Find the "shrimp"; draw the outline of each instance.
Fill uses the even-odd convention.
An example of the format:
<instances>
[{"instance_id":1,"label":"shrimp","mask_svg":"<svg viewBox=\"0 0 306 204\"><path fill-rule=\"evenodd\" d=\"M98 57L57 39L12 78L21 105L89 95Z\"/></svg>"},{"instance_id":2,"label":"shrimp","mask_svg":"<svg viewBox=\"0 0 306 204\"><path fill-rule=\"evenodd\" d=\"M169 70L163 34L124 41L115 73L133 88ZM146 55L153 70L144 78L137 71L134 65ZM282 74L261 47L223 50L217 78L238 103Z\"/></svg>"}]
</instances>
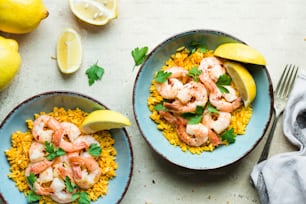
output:
<instances>
[{"instance_id":1,"label":"shrimp","mask_svg":"<svg viewBox=\"0 0 306 204\"><path fill-rule=\"evenodd\" d=\"M70 141L73 141L80 136L81 133L79 128L74 124L69 122L62 122L61 124L63 131L63 135L68 137Z\"/></svg>"},{"instance_id":2,"label":"shrimp","mask_svg":"<svg viewBox=\"0 0 306 204\"><path fill-rule=\"evenodd\" d=\"M49 187L43 187L43 183L45 183L49 182L53 179L52 172L52 166L51 168L52 163L47 160L43 161L42 161L34 163L30 163L30 164L25 171L25 176L28 177L32 172L34 175L38 175L39 173L39 178L34 182L33 186L29 184L29 187L36 193L40 195L50 195L53 193L53 189Z\"/></svg>"},{"instance_id":3,"label":"shrimp","mask_svg":"<svg viewBox=\"0 0 306 204\"><path fill-rule=\"evenodd\" d=\"M224 86L224 89L225 87L228 91L228 93L221 93L222 96L226 101L231 102L232 102L238 98L237 91L231 86Z\"/></svg>"},{"instance_id":4,"label":"shrimp","mask_svg":"<svg viewBox=\"0 0 306 204\"><path fill-rule=\"evenodd\" d=\"M70 162L73 166L77 166L82 169L81 174L81 178L76 178L74 179L77 185L82 188L87 189L94 185L99 179L102 172L98 162L89 154L89 153L86 152L82 153L82 155L68 158Z\"/></svg>"},{"instance_id":5,"label":"shrimp","mask_svg":"<svg viewBox=\"0 0 306 204\"><path fill-rule=\"evenodd\" d=\"M166 81L162 83L156 83L156 89L157 91L163 98L168 99L175 99L176 95L177 95L179 90L183 87L183 82L181 82L188 78L187 77L188 71L181 67L175 67L172 67L164 71L171 73L171 74L167 80L168 81Z\"/></svg>"},{"instance_id":6,"label":"shrimp","mask_svg":"<svg viewBox=\"0 0 306 204\"><path fill-rule=\"evenodd\" d=\"M186 120L179 116L177 117L173 116L171 113L164 111L159 111L160 115L171 124L176 127L176 129L178 136L180 140L188 145L198 147L196 146L200 146L203 144L208 140L208 136L209 132L207 127L200 123L201 124L187 124Z\"/></svg>"},{"instance_id":7,"label":"shrimp","mask_svg":"<svg viewBox=\"0 0 306 204\"><path fill-rule=\"evenodd\" d=\"M74 141L79 137L81 133L78 127L72 123L67 122L63 122L61 123L62 129L62 134L60 140L59 147L60 147L67 152L76 152L88 147L86 144L87 143L80 143L77 145L73 144Z\"/></svg>"},{"instance_id":8,"label":"shrimp","mask_svg":"<svg viewBox=\"0 0 306 204\"><path fill-rule=\"evenodd\" d=\"M37 142L33 142L30 147L29 152L29 157L31 162L36 162L41 161L45 159L45 157L44 157L46 153L45 150L45 145L42 144Z\"/></svg>"},{"instance_id":9,"label":"shrimp","mask_svg":"<svg viewBox=\"0 0 306 204\"><path fill-rule=\"evenodd\" d=\"M214 106L220 111L227 112L231 112L238 108L242 105L242 102L241 97L237 97L236 99L231 102L226 101L219 93L211 93L209 97L209 99L210 103Z\"/></svg>"},{"instance_id":10,"label":"shrimp","mask_svg":"<svg viewBox=\"0 0 306 204\"><path fill-rule=\"evenodd\" d=\"M223 66L222 62L217 58L213 56L209 57L207 57L202 60L200 64L199 69L203 71L202 75L203 74L208 74L211 79L215 82L217 81L220 76L226 73L225 69ZM201 74L199 77L201 78Z\"/></svg>"},{"instance_id":11,"label":"shrimp","mask_svg":"<svg viewBox=\"0 0 306 204\"><path fill-rule=\"evenodd\" d=\"M231 114L227 112L223 112L219 111L218 113L210 113L206 112L202 120L202 123L212 129L218 134L222 133L230 124L231 118Z\"/></svg>"},{"instance_id":12,"label":"shrimp","mask_svg":"<svg viewBox=\"0 0 306 204\"><path fill-rule=\"evenodd\" d=\"M55 193L51 194L51 198L55 201L59 203L69 203L73 201L72 197L72 193L66 191L66 187L65 183L62 179L55 177L50 186L53 190L54 192Z\"/></svg>"},{"instance_id":13,"label":"shrimp","mask_svg":"<svg viewBox=\"0 0 306 204\"><path fill-rule=\"evenodd\" d=\"M62 155L64 156L58 157L56 158L53 165L54 171L55 176L64 179L68 176L72 182L74 180L74 176L72 168L69 162L68 156L66 155Z\"/></svg>"},{"instance_id":14,"label":"shrimp","mask_svg":"<svg viewBox=\"0 0 306 204\"><path fill-rule=\"evenodd\" d=\"M157 91L163 98L168 99L174 99L178 93L178 92L183 86L182 82L175 78L169 78L171 79L167 79L167 81L163 83L156 83L156 89Z\"/></svg>"},{"instance_id":15,"label":"shrimp","mask_svg":"<svg viewBox=\"0 0 306 204\"><path fill-rule=\"evenodd\" d=\"M187 112L193 112L195 111L197 106L205 106L208 100L208 96L207 91L205 87L202 83L193 81L190 82L185 84L181 90L178 93L176 97L177 99L171 103L167 102L164 103L164 106L174 112L180 113Z\"/></svg>"},{"instance_id":16,"label":"shrimp","mask_svg":"<svg viewBox=\"0 0 306 204\"><path fill-rule=\"evenodd\" d=\"M32 130L32 134L34 138L36 141L44 144L46 141L51 142L53 138L55 145L59 144L58 138L60 137L62 133L61 130L62 130L60 124L57 120L50 116L46 115L40 115L34 122L33 128Z\"/></svg>"}]
</instances>

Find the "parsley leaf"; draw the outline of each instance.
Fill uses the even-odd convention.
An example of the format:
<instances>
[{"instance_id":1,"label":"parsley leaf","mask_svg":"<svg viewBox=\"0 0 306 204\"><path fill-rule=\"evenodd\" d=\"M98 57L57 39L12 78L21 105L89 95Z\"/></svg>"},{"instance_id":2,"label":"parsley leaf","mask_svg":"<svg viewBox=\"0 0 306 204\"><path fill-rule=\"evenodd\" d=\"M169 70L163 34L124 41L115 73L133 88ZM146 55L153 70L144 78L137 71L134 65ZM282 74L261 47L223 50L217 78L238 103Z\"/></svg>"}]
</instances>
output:
<instances>
[{"instance_id":1,"label":"parsley leaf","mask_svg":"<svg viewBox=\"0 0 306 204\"><path fill-rule=\"evenodd\" d=\"M48 159L50 161L54 160L57 156L58 157L65 155L67 153L61 148L55 149L54 145L49 143L47 140L45 143L45 149L48 154L45 156L47 160Z\"/></svg>"},{"instance_id":2,"label":"parsley leaf","mask_svg":"<svg viewBox=\"0 0 306 204\"><path fill-rule=\"evenodd\" d=\"M101 154L101 150L102 150L100 146L94 143L95 144L91 144L89 148L89 152L92 156L96 157L100 155Z\"/></svg>"},{"instance_id":3,"label":"parsley leaf","mask_svg":"<svg viewBox=\"0 0 306 204\"><path fill-rule=\"evenodd\" d=\"M90 200L87 193L85 192L80 192L80 196L78 202L78 204L90 204Z\"/></svg>"},{"instance_id":4,"label":"parsley leaf","mask_svg":"<svg viewBox=\"0 0 306 204\"><path fill-rule=\"evenodd\" d=\"M191 50L191 54L193 54L198 48L200 52L205 53L208 49L206 45L204 43L200 42L199 42L194 41L190 43Z\"/></svg>"},{"instance_id":5,"label":"parsley leaf","mask_svg":"<svg viewBox=\"0 0 306 204\"><path fill-rule=\"evenodd\" d=\"M202 120L203 115L204 111L204 108L200 106L197 106L195 112L188 112L181 114L182 117L188 120L188 124L197 124L201 122Z\"/></svg>"},{"instance_id":6,"label":"parsley leaf","mask_svg":"<svg viewBox=\"0 0 306 204\"><path fill-rule=\"evenodd\" d=\"M223 141L226 140L229 144L234 143L236 139L236 135L234 133L234 129L232 128L230 129L225 131L221 136L221 137Z\"/></svg>"},{"instance_id":7,"label":"parsley leaf","mask_svg":"<svg viewBox=\"0 0 306 204\"><path fill-rule=\"evenodd\" d=\"M159 111L163 110L164 111L168 111L168 110L164 105L160 103L161 104L157 104L154 108L154 110Z\"/></svg>"},{"instance_id":8,"label":"parsley leaf","mask_svg":"<svg viewBox=\"0 0 306 204\"><path fill-rule=\"evenodd\" d=\"M148 48L146 45L145 47L139 48L137 47L133 50L132 50L131 54L133 58L135 63L134 67L139 65L143 63L147 55L148 49Z\"/></svg>"},{"instance_id":9,"label":"parsley leaf","mask_svg":"<svg viewBox=\"0 0 306 204\"><path fill-rule=\"evenodd\" d=\"M218 79L216 83L217 86L221 92L222 93L229 93L229 91L223 86L230 85L232 80L231 77L226 74L222 74L224 75L221 75Z\"/></svg>"},{"instance_id":10,"label":"parsley leaf","mask_svg":"<svg viewBox=\"0 0 306 204\"><path fill-rule=\"evenodd\" d=\"M28 203L32 203L40 200L40 196L33 192L34 191L29 191L28 195L27 196L27 201Z\"/></svg>"},{"instance_id":11,"label":"parsley leaf","mask_svg":"<svg viewBox=\"0 0 306 204\"><path fill-rule=\"evenodd\" d=\"M208 103L207 105L207 109L209 113L218 113L218 109L217 111L216 107L212 106L211 103Z\"/></svg>"},{"instance_id":12,"label":"parsley leaf","mask_svg":"<svg viewBox=\"0 0 306 204\"><path fill-rule=\"evenodd\" d=\"M155 77L156 82L160 83L164 83L169 77L169 76L173 73L164 71L160 70L162 71L158 71Z\"/></svg>"},{"instance_id":13,"label":"parsley leaf","mask_svg":"<svg viewBox=\"0 0 306 204\"><path fill-rule=\"evenodd\" d=\"M73 191L76 187L76 185L70 181L72 180L67 176L66 175L65 182L66 188L68 192L72 193Z\"/></svg>"},{"instance_id":14,"label":"parsley leaf","mask_svg":"<svg viewBox=\"0 0 306 204\"><path fill-rule=\"evenodd\" d=\"M104 68L97 65L97 63L93 65L86 70L86 73L88 77L88 81L89 85L90 86L96 82L94 81L100 80L104 74Z\"/></svg>"},{"instance_id":15,"label":"parsley leaf","mask_svg":"<svg viewBox=\"0 0 306 204\"><path fill-rule=\"evenodd\" d=\"M34 183L36 182L37 178L38 177L34 176L36 175L31 172L29 175L29 176L26 177L27 183L32 187L34 187Z\"/></svg>"},{"instance_id":16,"label":"parsley leaf","mask_svg":"<svg viewBox=\"0 0 306 204\"><path fill-rule=\"evenodd\" d=\"M197 66L196 66L191 69L189 71L187 75L188 76L192 77L195 82L198 82L199 80L199 76L202 72L202 70L199 70Z\"/></svg>"}]
</instances>

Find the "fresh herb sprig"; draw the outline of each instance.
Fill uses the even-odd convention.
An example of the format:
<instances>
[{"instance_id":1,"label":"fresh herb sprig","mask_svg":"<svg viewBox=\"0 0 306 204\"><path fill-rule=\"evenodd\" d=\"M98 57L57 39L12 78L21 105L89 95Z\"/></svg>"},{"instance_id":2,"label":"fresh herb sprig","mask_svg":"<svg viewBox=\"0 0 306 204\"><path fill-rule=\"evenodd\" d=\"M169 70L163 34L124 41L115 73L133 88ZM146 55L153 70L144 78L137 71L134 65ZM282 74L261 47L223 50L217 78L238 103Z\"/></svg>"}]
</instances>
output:
<instances>
[{"instance_id":1,"label":"fresh herb sprig","mask_svg":"<svg viewBox=\"0 0 306 204\"><path fill-rule=\"evenodd\" d=\"M100 155L102 150L100 146L94 143L95 144L91 144L89 148L89 152L92 156L97 157Z\"/></svg>"},{"instance_id":2,"label":"fresh herb sprig","mask_svg":"<svg viewBox=\"0 0 306 204\"><path fill-rule=\"evenodd\" d=\"M40 195L38 195L34 192L33 191L29 191L28 195L27 196L27 203L32 203L36 202L40 200Z\"/></svg>"},{"instance_id":3,"label":"fresh herb sprig","mask_svg":"<svg viewBox=\"0 0 306 204\"><path fill-rule=\"evenodd\" d=\"M181 114L182 117L188 120L188 124L197 124L201 122L203 117L204 109L205 108L201 106L197 106L195 112L188 112Z\"/></svg>"},{"instance_id":4,"label":"fresh herb sprig","mask_svg":"<svg viewBox=\"0 0 306 204\"><path fill-rule=\"evenodd\" d=\"M222 140L225 141L226 141L230 144L234 143L236 139L236 135L234 134L234 130L232 127L231 129L224 131L222 135L221 136Z\"/></svg>"},{"instance_id":5,"label":"fresh herb sprig","mask_svg":"<svg viewBox=\"0 0 306 204\"><path fill-rule=\"evenodd\" d=\"M45 149L48 154L44 157L50 161L51 161L58 157L65 155L67 153L61 148L57 148L56 150L55 146L47 141L45 143Z\"/></svg>"},{"instance_id":6,"label":"fresh herb sprig","mask_svg":"<svg viewBox=\"0 0 306 204\"><path fill-rule=\"evenodd\" d=\"M197 66L196 66L192 68L191 68L187 74L187 76L188 76L192 77L195 82L198 82L199 80L199 76L202 72L202 70L199 70Z\"/></svg>"},{"instance_id":7,"label":"fresh herb sprig","mask_svg":"<svg viewBox=\"0 0 306 204\"><path fill-rule=\"evenodd\" d=\"M222 93L229 93L228 89L224 86L230 85L232 81L232 79L229 75L225 74L224 74L220 76L217 81L216 84L218 88L221 92Z\"/></svg>"},{"instance_id":8,"label":"fresh herb sprig","mask_svg":"<svg viewBox=\"0 0 306 204\"><path fill-rule=\"evenodd\" d=\"M155 77L155 81L159 83L163 83L167 81L167 80L171 75L173 73L169 72L168 72L161 70L162 71L158 71Z\"/></svg>"},{"instance_id":9,"label":"fresh herb sprig","mask_svg":"<svg viewBox=\"0 0 306 204\"><path fill-rule=\"evenodd\" d=\"M145 46L141 48L138 47L134 48L131 52L131 54L134 60L135 66L134 64L134 69L137 66L142 64L146 58L147 57L147 53L149 48L146 46Z\"/></svg>"},{"instance_id":10,"label":"fresh herb sprig","mask_svg":"<svg viewBox=\"0 0 306 204\"><path fill-rule=\"evenodd\" d=\"M88 80L89 86L93 85L97 80L101 80L102 76L103 78L104 72L105 72L103 67L101 67L96 63L95 63L86 70L86 74L88 78Z\"/></svg>"},{"instance_id":11,"label":"fresh herb sprig","mask_svg":"<svg viewBox=\"0 0 306 204\"><path fill-rule=\"evenodd\" d=\"M90 204L90 198L89 198L87 193L82 191L83 192L77 192L72 195L72 201L76 201L78 198L78 204Z\"/></svg>"}]
</instances>

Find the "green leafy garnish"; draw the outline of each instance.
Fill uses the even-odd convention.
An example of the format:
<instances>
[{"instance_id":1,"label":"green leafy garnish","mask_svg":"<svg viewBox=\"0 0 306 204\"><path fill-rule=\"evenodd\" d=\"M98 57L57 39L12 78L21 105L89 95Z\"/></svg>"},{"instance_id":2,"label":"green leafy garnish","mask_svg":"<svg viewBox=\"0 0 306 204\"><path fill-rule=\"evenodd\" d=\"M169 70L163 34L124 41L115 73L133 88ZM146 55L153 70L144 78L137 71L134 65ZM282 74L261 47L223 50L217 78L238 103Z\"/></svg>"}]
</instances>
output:
<instances>
[{"instance_id":1,"label":"green leafy garnish","mask_svg":"<svg viewBox=\"0 0 306 204\"><path fill-rule=\"evenodd\" d=\"M89 152L92 156L96 157L100 155L102 150L100 146L94 143L95 144L91 144L89 148Z\"/></svg>"},{"instance_id":2,"label":"green leafy garnish","mask_svg":"<svg viewBox=\"0 0 306 204\"><path fill-rule=\"evenodd\" d=\"M74 201L78 199L79 199L78 202L78 204L90 204L90 200L87 193L85 192L76 192L78 193L74 193L72 196L72 201Z\"/></svg>"},{"instance_id":3,"label":"green leafy garnish","mask_svg":"<svg viewBox=\"0 0 306 204\"><path fill-rule=\"evenodd\" d=\"M164 71L160 70L162 71L158 71L155 77L156 82L160 83L164 83L169 77L169 76L173 73Z\"/></svg>"},{"instance_id":4,"label":"green leafy garnish","mask_svg":"<svg viewBox=\"0 0 306 204\"><path fill-rule=\"evenodd\" d=\"M168 111L168 110L164 105L160 103L161 104L157 104L154 108L154 110L159 111Z\"/></svg>"},{"instance_id":5,"label":"green leafy garnish","mask_svg":"<svg viewBox=\"0 0 306 204\"><path fill-rule=\"evenodd\" d=\"M44 157L50 161L51 161L58 157L62 156L66 154L66 152L61 148L56 149L55 146L47 141L45 143L45 149L48 154Z\"/></svg>"},{"instance_id":6,"label":"green leafy garnish","mask_svg":"<svg viewBox=\"0 0 306 204\"><path fill-rule=\"evenodd\" d=\"M86 70L86 73L88 77L88 81L89 85L90 86L96 82L94 81L100 80L104 74L104 68L97 65L97 63L93 65Z\"/></svg>"},{"instance_id":7,"label":"green leafy garnish","mask_svg":"<svg viewBox=\"0 0 306 204\"><path fill-rule=\"evenodd\" d=\"M201 122L202 120L203 115L204 111L204 108L200 106L197 106L195 112L188 112L181 114L182 117L188 120L188 124L197 124Z\"/></svg>"},{"instance_id":8,"label":"green leafy garnish","mask_svg":"<svg viewBox=\"0 0 306 204\"><path fill-rule=\"evenodd\" d=\"M221 136L222 140L225 141L226 141L230 144L234 143L236 139L236 135L234 133L234 129L232 128L230 129L225 131Z\"/></svg>"},{"instance_id":9,"label":"green leafy garnish","mask_svg":"<svg viewBox=\"0 0 306 204\"><path fill-rule=\"evenodd\" d=\"M212 106L211 103L208 102L207 107L208 112L211 113L218 113L218 109L217 111L216 107Z\"/></svg>"},{"instance_id":10,"label":"green leafy garnish","mask_svg":"<svg viewBox=\"0 0 306 204\"><path fill-rule=\"evenodd\" d=\"M28 195L27 196L27 201L28 203L32 203L40 200L40 196L33 192L34 191L29 191Z\"/></svg>"},{"instance_id":11,"label":"green leafy garnish","mask_svg":"<svg viewBox=\"0 0 306 204\"><path fill-rule=\"evenodd\" d=\"M206 45L203 43L194 41L190 43L191 53L192 55L195 51L196 52L197 49L199 49L199 51L203 53L207 52L207 50L208 50Z\"/></svg>"},{"instance_id":12,"label":"green leafy garnish","mask_svg":"<svg viewBox=\"0 0 306 204\"><path fill-rule=\"evenodd\" d=\"M229 93L229 91L223 86L230 85L232 80L231 77L226 74L222 74L224 75L221 75L218 79L216 83L217 86L221 92L222 93Z\"/></svg>"},{"instance_id":13,"label":"green leafy garnish","mask_svg":"<svg viewBox=\"0 0 306 204\"><path fill-rule=\"evenodd\" d=\"M135 64L135 66L134 67L139 65L143 63L147 55L148 49L148 48L146 45L145 47L139 48L137 47L133 50L132 50L131 54L134 60Z\"/></svg>"},{"instance_id":14,"label":"green leafy garnish","mask_svg":"<svg viewBox=\"0 0 306 204\"><path fill-rule=\"evenodd\" d=\"M29 174L30 175L26 177L27 183L32 187L34 187L34 183L36 182L37 178L32 172Z\"/></svg>"},{"instance_id":15,"label":"green leafy garnish","mask_svg":"<svg viewBox=\"0 0 306 204\"><path fill-rule=\"evenodd\" d=\"M77 186L73 183L72 183L70 178L67 176L66 175L65 182L66 188L68 192L72 193Z\"/></svg>"},{"instance_id":16,"label":"green leafy garnish","mask_svg":"<svg viewBox=\"0 0 306 204\"><path fill-rule=\"evenodd\" d=\"M197 82L199 81L199 76L202 72L202 70L199 70L197 66L196 66L191 69L189 71L187 75L193 78L194 81Z\"/></svg>"}]
</instances>

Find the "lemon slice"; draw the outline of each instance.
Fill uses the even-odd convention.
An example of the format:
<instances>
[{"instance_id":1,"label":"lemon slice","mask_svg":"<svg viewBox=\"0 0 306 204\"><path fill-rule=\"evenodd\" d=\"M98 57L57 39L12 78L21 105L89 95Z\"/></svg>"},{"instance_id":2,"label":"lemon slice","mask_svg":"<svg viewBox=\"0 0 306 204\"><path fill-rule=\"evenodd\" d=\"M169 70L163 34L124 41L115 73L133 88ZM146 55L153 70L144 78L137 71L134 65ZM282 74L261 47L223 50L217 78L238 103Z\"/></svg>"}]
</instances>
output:
<instances>
[{"instance_id":1,"label":"lemon slice","mask_svg":"<svg viewBox=\"0 0 306 204\"><path fill-rule=\"evenodd\" d=\"M250 105L252 103L256 96L256 86L255 81L253 77L246 68L239 63L230 61L228 61L224 63L224 65L227 71L231 77L233 81L233 82L237 88L244 103L245 108L246 107Z\"/></svg>"},{"instance_id":2,"label":"lemon slice","mask_svg":"<svg viewBox=\"0 0 306 204\"><path fill-rule=\"evenodd\" d=\"M116 128L122 128L126 126L130 126L131 124L128 118L118 112L110 110L96 110L98 111L91 112L84 120L81 126L81 129L84 133L89 134L99 131L104 130L108 130Z\"/></svg>"},{"instance_id":3,"label":"lemon slice","mask_svg":"<svg viewBox=\"0 0 306 204\"><path fill-rule=\"evenodd\" d=\"M60 35L57 44L57 60L58 66L61 72L67 74L73 73L79 69L81 64L82 58L82 51L81 40L79 34L74 30L70 28L66 28Z\"/></svg>"},{"instance_id":4,"label":"lemon slice","mask_svg":"<svg viewBox=\"0 0 306 204\"><path fill-rule=\"evenodd\" d=\"M75 16L82 21L92 25L101 26L106 24L112 19L117 18L117 14L118 14L117 10L118 6L118 0L69 0L70 9Z\"/></svg>"},{"instance_id":5,"label":"lemon slice","mask_svg":"<svg viewBox=\"0 0 306 204\"><path fill-rule=\"evenodd\" d=\"M253 48L247 45L240 43L226 43L218 46L214 52L214 55L220 57L241 62L254 64L261 65L266 65L266 61L263 55L259 52Z\"/></svg>"}]
</instances>

